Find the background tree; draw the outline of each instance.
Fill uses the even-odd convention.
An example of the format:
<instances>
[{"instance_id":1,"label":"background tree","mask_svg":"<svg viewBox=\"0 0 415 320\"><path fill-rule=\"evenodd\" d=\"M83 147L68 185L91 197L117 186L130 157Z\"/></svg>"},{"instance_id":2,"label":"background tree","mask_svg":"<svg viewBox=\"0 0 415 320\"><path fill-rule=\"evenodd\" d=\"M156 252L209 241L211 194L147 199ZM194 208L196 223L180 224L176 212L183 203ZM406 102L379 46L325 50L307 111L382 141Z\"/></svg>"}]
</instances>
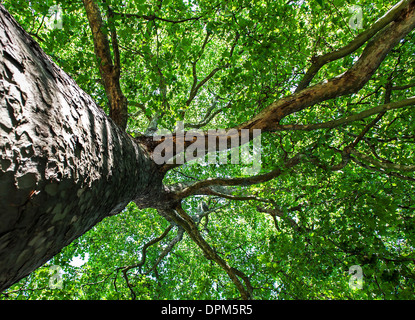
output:
<instances>
[{"instance_id":1,"label":"background tree","mask_svg":"<svg viewBox=\"0 0 415 320\"><path fill-rule=\"evenodd\" d=\"M381 1L224 1L103 1L3 1L7 9L40 46L17 27L2 8L0 41L3 51L1 70L1 180L0 281L4 290L1 298L158 299L218 298L293 299L324 298L414 298L414 124L413 117L415 0L388 5ZM244 165L207 164L202 162L157 166L150 159L158 143L150 136L159 129L173 130L180 120L186 129L236 128L239 135L242 129L262 129L261 172L254 176L244 175ZM349 289L349 270L354 264L362 268L364 283L362 291ZM58 265L64 270L62 289L50 289L50 265ZM47 27L52 5L60 5L63 18L62 29ZM363 13L363 29L354 29L349 9L353 3L359 5ZM74 82L40 51L40 47L72 78ZM76 266L74 257L84 258L82 266ZM112 118L105 116L93 101ZM28 277L10 286L35 269Z\"/></svg>"}]
</instances>

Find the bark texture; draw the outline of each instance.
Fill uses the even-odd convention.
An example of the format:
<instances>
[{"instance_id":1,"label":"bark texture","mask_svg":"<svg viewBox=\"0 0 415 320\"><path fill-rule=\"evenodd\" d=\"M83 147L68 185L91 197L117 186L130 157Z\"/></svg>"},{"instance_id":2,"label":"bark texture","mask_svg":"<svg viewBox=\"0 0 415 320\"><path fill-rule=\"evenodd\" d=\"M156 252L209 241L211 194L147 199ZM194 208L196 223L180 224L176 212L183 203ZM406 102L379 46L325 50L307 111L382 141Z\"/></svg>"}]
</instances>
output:
<instances>
[{"instance_id":1,"label":"bark texture","mask_svg":"<svg viewBox=\"0 0 415 320\"><path fill-rule=\"evenodd\" d=\"M46 262L63 248L107 216L120 212L131 199L144 206L150 201L157 201L162 187L160 173L143 148L120 129L67 74L57 67L38 45L17 23L0 4L0 292L21 279Z\"/></svg>"}]
</instances>

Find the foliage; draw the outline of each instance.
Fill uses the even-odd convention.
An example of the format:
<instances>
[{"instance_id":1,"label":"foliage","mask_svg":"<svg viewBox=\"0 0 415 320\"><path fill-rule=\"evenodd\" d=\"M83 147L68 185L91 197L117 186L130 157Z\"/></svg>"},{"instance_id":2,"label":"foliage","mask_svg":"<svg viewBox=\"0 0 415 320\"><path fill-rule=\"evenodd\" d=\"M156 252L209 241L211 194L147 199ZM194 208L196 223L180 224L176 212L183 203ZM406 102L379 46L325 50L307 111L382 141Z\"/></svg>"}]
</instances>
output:
<instances>
[{"instance_id":1,"label":"foliage","mask_svg":"<svg viewBox=\"0 0 415 320\"><path fill-rule=\"evenodd\" d=\"M236 197L257 197L246 201L215 196L195 195L184 200L183 208L193 215L203 213L202 202L208 206L209 213L200 219L199 230L206 240L224 260L247 275L252 285L254 299L413 299L415 290L415 192L413 172L377 166L358 157L337 171L330 168L343 161L338 150L350 145L375 116L334 128L308 131L281 131L261 134L261 172L268 172L302 151L312 159L287 170L277 178L261 184L236 186L232 194ZM121 86L129 102L129 118L127 132L134 136L142 134L156 116L160 114L159 127L173 130L178 121L184 121L185 125L203 123L212 111L219 111L202 128L230 128L246 121L272 102L293 92L309 66L312 58L345 46L362 30L353 30L349 24L351 5L361 5L364 15L363 28L368 28L391 7L383 1L330 1L162 0L106 0L99 3L109 29L116 27L121 55ZM107 218L73 243L43 266L2 294L2 299L238 299L238 292L224 271L211 260L207 260L194 242L185 234L162 259L158 260L163 251L181 232L175 225L162 240L146 248L146 261L139 267L125 269L141 261L145 245L164 233L170 224L153 209L139 210L132 202L121 214ZM5 7L39 43L47 54L107 111L107 97L101 84L92 38L82 1L52 0L46 1L4 0ZM359 92L323 102L284 118L280 124L300 123L305 124L322 123L353 114L384 103L388 86L404 86L414 82L414 35L413 31L391 51L373 77ZM356 147L357 151L385 164L414 165L415 127L413 108L389 110L369 131ZM165 180L165 184L184 183L214 177L241 177L244 165L190 163L170 171ZM337 76L349 69L363 50L359 49L349 55L325 65L314 78L312 84ZM45 24L49 8L59 3L63 13L63 29L50 29ZM348 269L355 264L363 269L364 289L350 289ZM62 267L62 290L49 287L51 265ZM399 101L414 95L414 85L402 90L392 90L390 101ZM74 256L85 259L81 266L73 266ZM112 18L104 14L109 4L115 14Z\"/></svg>"}]
</instances>

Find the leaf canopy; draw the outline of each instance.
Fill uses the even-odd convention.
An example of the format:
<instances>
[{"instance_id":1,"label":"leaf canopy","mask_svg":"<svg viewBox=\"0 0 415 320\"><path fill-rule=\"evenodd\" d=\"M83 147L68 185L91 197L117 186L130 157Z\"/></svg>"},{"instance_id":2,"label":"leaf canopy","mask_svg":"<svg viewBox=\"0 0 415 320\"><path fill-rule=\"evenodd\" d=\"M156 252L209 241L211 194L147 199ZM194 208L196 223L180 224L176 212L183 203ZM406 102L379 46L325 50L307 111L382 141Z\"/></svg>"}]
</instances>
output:
<instances>
[{"instance_id":1,"label":"leaf canopy","mask_svg":"<svg viewBox=\"0 0 415 320\"><path fill-rule=\"evenodd\" d=\"M222 258L249 278L255 299L413 299L415 290L415 198L413 169L415 147L414 108L406 107L387 111L372 125L376 115L331 128L312 130L285 130L263 133L261 137L261 173L269 172L300 152L311 159L287 170L277 178L260 184L235 186L230 197L194 195L183 200L183 208L193 216L201 213L201 204L206 203L209 212L200 219L198 226L201 234ZM97 1L103 14L107 35L114 27L117 33L121 68L121 88L129 103L127 132L135 137L143 134L153 120L157 121L159 128L173 130L179 120L189 127L199 124L201 129L231 128L247 121L273 102L294 93L315 58L347 46L362 30L350 27L352 1L302 0L298 1L136 0ZM147 247L148 243L161 236L170 224L153 209L139 210L132 202L121 214L107 218L25 279L3 292L2 299L238 299L238 291L223 270L211 260L207 260L195 243L175 225L161 240ZM39 43L48 55L108 112L108 100L102 82L86 13L81 1L55 0L44 1L4 0L5 7ZM414 97L415 77L414 35L413 31L393 48L367 84L357 92L321 102L283 118L279 125L324 123L356 114L377 106ZM166 186L214 177L226 178L243 176L244 164L207 164L200 160L171 170L165 178ZM341 58L324 64L309 85L320 83L344 73L354 64L365 48L361 47ZM356 1L363 11L363 30L368 29L393 6L380 0ZM363 271L363 289L351 289L349 269L359 265ZM47 27L51 7L59 4L62 14L62 29ZM63 289L50 289L51 265L62 267ZM341 150L357 140L354 151L345 166L333 168L343 162ZM81 266L74 265L74 256L85 260ZM113 17L107 14L108 5L113 10ZM365 136L358 137L365 128L369 129ZM174 247L162 256L171 243Z\"/></svg>"}]
</instances>

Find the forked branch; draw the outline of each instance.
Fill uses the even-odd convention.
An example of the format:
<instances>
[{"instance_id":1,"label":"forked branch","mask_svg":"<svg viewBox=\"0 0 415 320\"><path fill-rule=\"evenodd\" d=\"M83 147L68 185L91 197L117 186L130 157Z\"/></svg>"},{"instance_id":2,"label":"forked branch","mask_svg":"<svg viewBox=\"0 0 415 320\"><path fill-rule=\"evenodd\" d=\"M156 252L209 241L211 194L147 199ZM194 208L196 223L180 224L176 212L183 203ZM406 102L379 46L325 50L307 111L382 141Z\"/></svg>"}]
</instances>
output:
<instances>
[{"instance_id":1,"label":"forked branch","mask_svg":"<svg viewBox=\"0 0 415 320\"><path fill-rule=\"evenodd\" d=\"M252 299L252 286L248 277L241 271L229 265L227 261L220 257L216 252L206 241L200 233L194 220L182 209L181 205L178 205L175 209L168 212L169 218L184 229L189 236L198 246L200 248L207 259L215 261L228 275L240 293L243 300Z\"/></svg>"},{"instance_id":2,"label":"forked branch","mask_svg":"<svg viewBox=\"0 0 415 320\"><path fill-rule=\"evenodd\" d=\"M83 0L93 38L95 55L96 55L98 61L100 74L103 82L105 91L109 102L110 112L110 117L121 129L125 130L127 125L128 115L128 102L121 89L120 82L120 61L116 31L115 26L111 27L111 33L112 45L114 53L115 63L113 61L111 54L109 39L104 31L106 27L104 24L99 7L95 0ZM109 8L109 16L113 14Z\"/></svg>"},{"instance_id":3,"label":"forked branch","mask_svg":"<svg viewBox=\"0 0 415 320\"><path fill-rule=\"evenodd\" d=\"M314 77L321 68L328 63L342 58L354 52L386 26L393 21L400 15L402 10L407 6L410 1L401 1L390 9L385 15L380 18L368 29L361 33L353 40L345 46L331 52L318 56L312 58L312 64L297 87L295 92L299 92L309 85Z\"/></svg>"}]
</instances>

